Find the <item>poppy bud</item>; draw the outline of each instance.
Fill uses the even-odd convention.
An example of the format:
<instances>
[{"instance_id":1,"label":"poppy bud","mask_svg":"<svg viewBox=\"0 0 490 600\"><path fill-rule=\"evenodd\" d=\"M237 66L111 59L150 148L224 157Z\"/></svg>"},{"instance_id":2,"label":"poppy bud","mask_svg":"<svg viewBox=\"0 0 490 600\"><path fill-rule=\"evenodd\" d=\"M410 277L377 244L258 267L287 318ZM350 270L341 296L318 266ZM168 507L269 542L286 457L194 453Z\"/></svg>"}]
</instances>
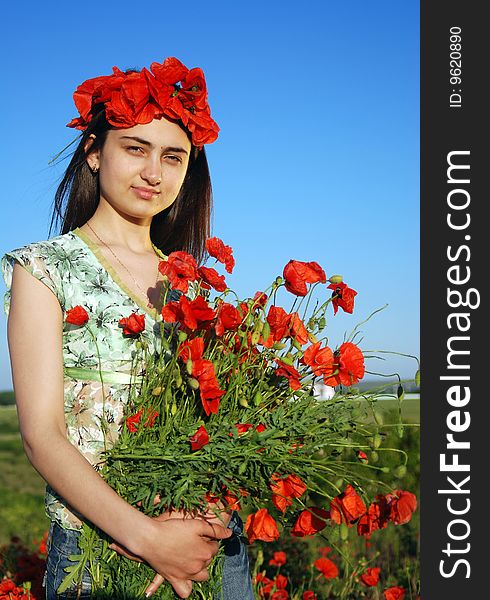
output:
<instances>
[{"instance_id":1,"label":"poppy bud","mask_svg":"<svg viewBox=\"0 0 490 600\"><path fill-rule=\"evenodd\" d=\"M397 395L398 399L400 402L403 401L404 397L404 389L402 385L400 384L397 389Z\"/></svg>"},{"instance_id":2,"label":"poppy bud","mask_svg":"<svg viewBox=\"0 0 490 600\"><path fill-rule=\"evenodd\" d=\"M264 322L262 330L262 336L264 341L267 341L270 335L270 326L268 322Z\"/></svg>"},{"instance_id":3,"label":"poppy bud","mask_svg":"<svg viewBox=\"0 0 490 600\"><path fill-rule=\"evenodd\" d=\"M347 524L344 522L343 521L340 525L340 536L341 540L346 541L348 538L348 534L349 532Z\"/></svg>"},{"instance_id":4,"label":"poppy bud","mask_svg":"<svg viewBox=\"0 0 490 600\"><path fill-rule=\"evenodd\" d=\"M193 366L193 362L192 359L188 359L186 362L186 370L189 375L192 375Z\"/></svg>"},{"instance_id":5,"label":"poppy bud","mask_svg":"<svg viewBox=\"0 0 490 600\"><path fill-rule=\"evenodd\" d=\"M283 363L287 365L292 366L294 361L293 356L290 354L288 354L280 358L280 359Z\"/></svg>"},{"instance_id":6,"label":"poppy bud","mask_svg":"<svg viewBox=\"0 0 490 600\"><path fill-rule=\"evenodd\" d=\"M335 485L338 489L342 488L344 481L344 479L342 478L340 478L336 480Z\"/></svg>"},{"instance_id":7,"label":"poppy bud","mask_svg":"<svg viewBox=\"0 0 490 600\"><path fill-rule=\"evenodd\" d=\"M374 418L378 425L382 425L384 422L383 413L382 415L381 411L374 411Z\"/></svg>"},{"instance_id":8,"label":"poppy bud","mask_svg":"<svg viewBox=\"0 0 490 600\"><path fill-rule=\"evenodd\" d=\"M259 406L263 400L263 399L262 395L260 391L257 391L254 397L254 402L256 406Z\"/></svg>"},{"instance_id":9,"label":"poppy bud","mask_svg":"<svg viewBox=\"0 0 490 600\"><path fill-rule=\"evenodd\" d=\"M137 340L135 343L135 347L139 349L143 348L142 347L142 344L140 340Z\"/></svg>"},{"instance_id":10,"label":"poppy bud","mask_svg":"<svg viewBox=\"0 0 490 600\"><path fill-rule=\"evenodd\" d=\"M293 341L293 345L297 350L301 351L302 349L302 345L296 339Z\"/></svg>"},{"instance_id":11,"label":"poppy bud","mask_svg":"<svg viewBox=\"0 0 490 600\"><path fill-rule=\"evenodd\" d=\"M338 284L343 282L343 277L340 275L333 275L327 280L332 284Z\"/></svg>"},{"instance_id":12,"label":"poppy bud","mask_svg":"<svg viewBox=\"0 0 490 600\"><path fill-rule=\"evenodd\" d=\"M375 449L379 448L382 442L382 438L380 434L375 434L373 437L372 443L372 447Z\"/></svg>"},{"instance_id":13,"label":"poppy bud","mask_svg":"<svg viewBox=\"0 0 490 600\"><path fill-rule=\"evenodd\" d=\"M280 286L283 282L283 278L281 276L277 276L279 277L276 277L275 282L274 282L276 286Z\"/></svg>"},{"instance_id":14,"label":"poppy bud","mask_svg":"<svg viewBox=\"0 0 490 600\"><path fill-rule=\"evenodd\" d=\"M309 332L308 335L309 341L312 343L317 343L318 341L318 340L315 335L311 332Z\"/></svg>"},{"instance_id":15,"label":"poppy bud","mask_svg":"<svg viewBox=\"0 0 490 600\"><path fill-rule=\"evenodd\" d=\"M175 378L174 383L175 381L175 386L178 388L180 388L182 384L182 378L180 374L181 373L178 373Z\"/></svg>"},{"instance_id":16,"label":"poppy bud","mask_svg":"<svg viewBox=\"0 0 490 600\"><path fill-rule=\"evenodd\" d=\"M325 317L321 317L318 322L318 327L319 331L321 331L325 328L326 324L326 320Z\"/></svg>"},{"instance_id":17,"label":"poppy bud","mask_svg":"<svg viewBox=\"0 0 490 600\"><path fill-rule=\"evenodd\" d=\"M187 333L181 330L180 330L178 334L178 340L179 342L183 342L188 338Z\"/></svg>"},{"instance_id":18,"label":"poppy bud","mask_svg":"<svg viewBox=\"0 0 490 600\"><path fill-rule=\"evenodd\" d=\"M417 370L416 374L415 375L415 383L417 387L420 387L420 370Z\"/></svg>"},{"instance_id":19,"label":"poppy bud","mask_svg":"<svg viewBox=\"0 0 490 600\"><path fill-rule=\"evenodd\" d=\"M378 462L379 458L379 456L378 452L374 451L373 450L370 454L370 460L373 464L374 463Z\"/></svg>"},{"instance_id":20,"label":"poppy bud","mask_svg":"<svg viewBox=\"0 0 490 600\"><path fill-rule=\"evenodd\" d=\"M172 401L173 397L172 391L170 386L168 386L165 391L165 394L164 399L166 404L168 404Z\"/></svg>"},{"instance_id":21,"label":"poppy bud","mask_svg":"<svg viewBox=\"0 0 490 600\"><path fill-rule=\"evenodd\" d=\"M402 478L406 475L407 469L405 465L400 465L394 469L394 475L398 478Z\"/></svg>"},{"instance_id":22,"label":"poppy bud","mask_svg":"<svg viewBox=\"0 0 490 600\"><path fill-rule=\"evenodd\" d=\"M277 350L281 350L285 348L286 346L286 344L281 342L275 342L272 347L273 349Z\"/></svg>"},{"instance_id":23,"label":"poppy bud","mask_svg":"<svg viewBox=\"0 0 490 600\"><path fill-rule=\"evenodd\" d=\"M259 342L260 338L260 331L255 330L252 334L251 339L251 343L252 345L256 345Z\"/></svg>"},{"instance_id":24,"label":"poppy bud","mask_svg":"<svg viewBox=\"0 0 490 600\"><path fill-rule=\"evenodd\" d=\"M162 387L158 386L159 387L155 387L152 391L152 395L156 396L160 395L162 391Z\"/></svg>"},{"instance_id":25,"label":"poppy bud","mask_svg":"<svg viewBox=\"0 0 490 600\"><path fill-rule=\"evenodd\" d=\"M199 389L199 381L192 377L188 379L188 384L191 388L195 390Z\"/></svg>"},{"instance_id":26,"label":"poppy bud","mask_svg":"<svg viewBox=\"0 0 490 600\"><path fill-rule=\"evenodd\" d=\"M176 416L175 415L177 412L177 405L175 401L174 401L171 407L170 412L172 416Z\"/></svg>"},{"instance_id":27,"label":"poppy bud","mask_svg":"<svg viewBox=\"0 0 490 600\"><path fill-rule=\"evenodd\" d=\"M240 406L245 407L243 408L248 408L249 406L249 404L245 397L240 397L239 402Z\"/></svg>"},{"instance_id":28,"label":"poppy bud","mask_svg":"<svg viewBox=\"0 0 490 600\"><path fill-rule=\"evenodd\" d=\"M386 474L390 473L390 468L386 466L381 468L381 471Z\"/></svg>"}]
</instances>

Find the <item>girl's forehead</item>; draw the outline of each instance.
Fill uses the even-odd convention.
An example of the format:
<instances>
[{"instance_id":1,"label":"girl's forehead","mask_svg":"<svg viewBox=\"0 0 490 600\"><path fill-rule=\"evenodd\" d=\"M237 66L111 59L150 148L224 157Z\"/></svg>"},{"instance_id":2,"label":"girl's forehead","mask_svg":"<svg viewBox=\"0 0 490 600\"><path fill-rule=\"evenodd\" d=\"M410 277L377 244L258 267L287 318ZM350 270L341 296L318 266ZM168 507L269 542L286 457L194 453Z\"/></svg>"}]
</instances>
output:
<instances>
[{"instance_id":1,"label":"girl's forehead","mask_svg":"<svg viewBox=\"0 0 490 600\"><path fill-rule=\"evenodd\" d=\"M180 146L187 150L190 150L191 144L185 131L176 123L170 121L164 117L159 119L153 119L150 123L144 124L138 124L129 128L118 128L110 130L110 134L113 139L132 139L135 141L146 142L153 147L157 147Z\"/></svg>"}]
</instances>

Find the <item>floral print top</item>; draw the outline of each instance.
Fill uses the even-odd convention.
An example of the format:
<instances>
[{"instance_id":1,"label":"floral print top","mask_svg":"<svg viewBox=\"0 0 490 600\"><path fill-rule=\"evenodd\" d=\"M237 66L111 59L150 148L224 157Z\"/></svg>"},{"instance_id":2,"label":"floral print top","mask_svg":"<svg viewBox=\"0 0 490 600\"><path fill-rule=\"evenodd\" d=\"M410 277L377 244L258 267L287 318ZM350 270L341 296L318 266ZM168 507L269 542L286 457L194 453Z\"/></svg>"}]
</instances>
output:
<instances>
[{"instance_id":1,"label":"floral print top","mask_svg":"<svg viewBox=\"0 0 490 600\"><path fill-rule=\"evenodd\" d=\"M64 410L68 439L96 469L100 469L100 456L105 447L114 443L124 422L124 409L128 399L131 386L138 384L133 377L143 371L134 336L125 336L118 320L135 312L145 315L145 330L141 333L148 345L148 349L162 351L159 345L161 316L156 307L152 308L127 288L96 245L84 232L78 228L67 233L44 241L33 243L6 253L2 258L1 267L8 290L5 296L4 308L7 315L10 307L10 290L14 263L17 262L48 287L55 295L63 311L78 305L84 307L90 318L84 326L70 325L64 321L62 347L65 371L64 386ZM76 513L54 490L47 486L45 500L47 516L65 528L78 530L82 525L82 516ZM106 374L109 382L100 377L99 371ZM154 247L155 251L164 259L164 255Z\"/></svg>"}]
</instances>

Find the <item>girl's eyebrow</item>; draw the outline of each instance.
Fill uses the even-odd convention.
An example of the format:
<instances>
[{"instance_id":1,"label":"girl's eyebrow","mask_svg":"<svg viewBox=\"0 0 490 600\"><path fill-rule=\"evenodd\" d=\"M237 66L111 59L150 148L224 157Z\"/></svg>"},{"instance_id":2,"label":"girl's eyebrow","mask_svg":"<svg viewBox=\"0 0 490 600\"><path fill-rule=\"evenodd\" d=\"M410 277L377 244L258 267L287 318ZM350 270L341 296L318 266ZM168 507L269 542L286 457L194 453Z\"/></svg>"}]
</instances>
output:
<instances>
[{"instance_id":1,"label":"girl's eyebrow","mask_svg":"<svg viewBox=\"0 0 490 600\"><path fill-rule=\"evenodd\" d=\"M137 142L150 148L153 148L154 146L152 143L136 136L121 136L121 139L129 139ZM162 150L178 153L189 154L184 148L178 147L167 146Z\"/></svg>"}]
</instances>

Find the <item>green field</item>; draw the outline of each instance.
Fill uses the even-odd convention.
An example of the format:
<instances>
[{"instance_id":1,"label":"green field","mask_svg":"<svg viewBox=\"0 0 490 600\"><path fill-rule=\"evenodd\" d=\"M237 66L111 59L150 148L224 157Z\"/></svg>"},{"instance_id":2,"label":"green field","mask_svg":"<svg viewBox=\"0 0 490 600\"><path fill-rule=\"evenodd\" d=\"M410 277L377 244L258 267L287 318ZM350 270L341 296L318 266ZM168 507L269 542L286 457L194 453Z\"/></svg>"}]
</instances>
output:
<instances>
[{"instance_id":1,"label":"green field","mask_svg":"<svg viewBox=\"0 0 490 600\"><path fill-rule=\"evenodd\" d=\"M4 543L9 540L12 535L18 536L26 542L36 539L40 539L48 524L43 508L44 482L28 461L24 453L18 427L16 409L12 406L0 408L0 544ZM376 410L383 414L384 424L395 423L398 412L398 403L396 399L389 399L377 402ZM420 403L418 399L405 399L402 405L402 420L406 423L419 423Z\"/></svg>"},{"instance_id":2,"label":"green field","mask_svg":"<svg viewBox=\"0 0 490 600\"><path fill-rule=\"evenodd\" d=\"M14 535L18 536L27 543L36 540L40 540L48 525L47 519L44 515L44 483L42 479L30 464L25 456L18 428L17 416L15 407L0 407L0 544L4 543Z\"/></svg>"}]
</instances>

